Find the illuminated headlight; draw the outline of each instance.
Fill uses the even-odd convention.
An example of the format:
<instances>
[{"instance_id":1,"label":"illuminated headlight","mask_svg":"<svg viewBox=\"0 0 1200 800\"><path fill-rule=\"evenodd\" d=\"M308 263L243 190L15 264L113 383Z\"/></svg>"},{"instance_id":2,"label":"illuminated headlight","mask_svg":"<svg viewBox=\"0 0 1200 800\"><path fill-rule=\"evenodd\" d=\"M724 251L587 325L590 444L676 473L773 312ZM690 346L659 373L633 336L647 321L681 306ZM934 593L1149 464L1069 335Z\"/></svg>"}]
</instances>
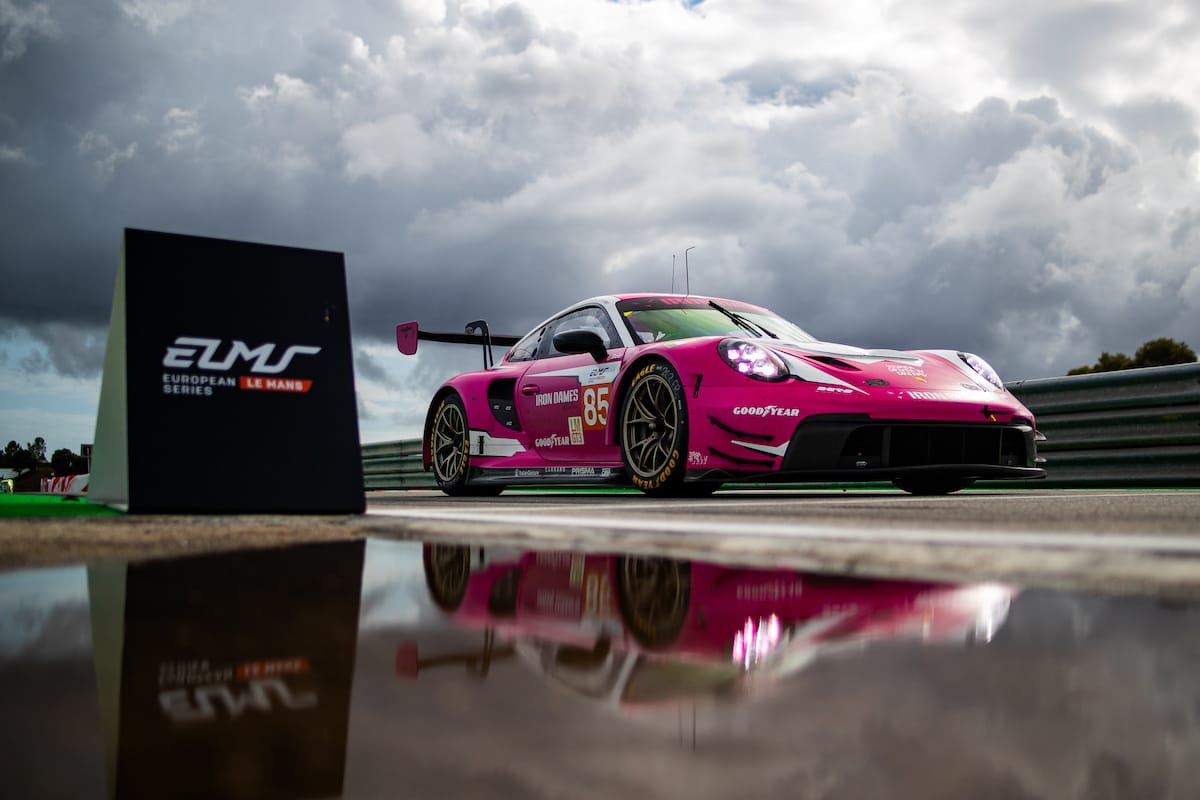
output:
<instances>
[{"instance_id":1,"label":"illuminated headlight","mask_svg":"<svg viewBox=\"0 0 1200 800\"><path fill-rule=\"evenodd\" d=\"M974 354L961 352L957 354L961 360L968 365L971 369L997 388L1003 390L1004 385L997 372L982 358Z\"/></svg>"},{"instance_id":2,"label":"illuminated headlight","mask_svg":"<svg viewBox=\"0 0 1200 800\"><path fill-rule=\"evenodd\" d=\"M781 358L773 352L752 342L735 339L724 339L718 346L721 357L729 366L746 376L765 381L780 381L785 379L789 373Z\"/></svg>"}]
</instances>

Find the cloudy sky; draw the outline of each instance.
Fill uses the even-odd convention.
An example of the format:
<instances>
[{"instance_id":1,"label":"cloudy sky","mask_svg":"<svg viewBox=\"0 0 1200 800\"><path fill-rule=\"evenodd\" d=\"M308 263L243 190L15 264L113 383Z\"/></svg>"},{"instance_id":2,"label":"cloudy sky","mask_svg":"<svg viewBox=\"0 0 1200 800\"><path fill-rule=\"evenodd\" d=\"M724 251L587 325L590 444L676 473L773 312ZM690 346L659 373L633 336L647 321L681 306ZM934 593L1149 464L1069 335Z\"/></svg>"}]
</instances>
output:
<instances>
[{"instance_id":1,"label":"cloudy sky","mask_svg":"<svg viewBox=\"0 0 1200 800\"><path fill-rule=\"evenodd\" d=\"M672 256L689 248L691 290L767 304L823 339L869 346L963 348L984 354L1008 380L1062 374L1107 350L1131 353L1146 339L1167 335L1200 347L1200 6L1193 0L1020 0L947 4L930 0L645 0L0 0L0 442L45 436L51 450L92 441L100 371L121 230L136 227L340 251L346 254L363 440L415 436L430 392L448 373L476 366L478 354L437 346L408 361L393 350L394 323L418 317L426 327L454 329L485 316L497 332L519 333L565 304L596 293L670 289Z\"/></svg>"}]
</instances>

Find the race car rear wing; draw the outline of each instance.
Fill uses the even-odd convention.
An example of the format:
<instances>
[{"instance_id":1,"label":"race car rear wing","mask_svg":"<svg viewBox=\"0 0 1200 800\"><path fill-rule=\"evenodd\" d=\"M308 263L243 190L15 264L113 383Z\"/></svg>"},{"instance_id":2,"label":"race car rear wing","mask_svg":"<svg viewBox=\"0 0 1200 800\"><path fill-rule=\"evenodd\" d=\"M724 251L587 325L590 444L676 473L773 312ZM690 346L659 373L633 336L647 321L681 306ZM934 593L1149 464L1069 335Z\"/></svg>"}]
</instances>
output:
<instances>
[{"instance_id":1,"label":"race car rear wing","mask_svg":"<svg viewBox=\"0 0 1200 800\"><path fill-rule=\"evenodd\" d=\"M484 368L488 369L495 364L492 348L493 343L510 348L520 340L519 336L492 335L485 320L477 320L467 324L463 333L421 331L416 321L401 323L396 326L396 341L398 350L404 355L412 355L416 353L419 340L444 343L467 344L479 344L483 347Z\"/></svg>"}]
</instances>

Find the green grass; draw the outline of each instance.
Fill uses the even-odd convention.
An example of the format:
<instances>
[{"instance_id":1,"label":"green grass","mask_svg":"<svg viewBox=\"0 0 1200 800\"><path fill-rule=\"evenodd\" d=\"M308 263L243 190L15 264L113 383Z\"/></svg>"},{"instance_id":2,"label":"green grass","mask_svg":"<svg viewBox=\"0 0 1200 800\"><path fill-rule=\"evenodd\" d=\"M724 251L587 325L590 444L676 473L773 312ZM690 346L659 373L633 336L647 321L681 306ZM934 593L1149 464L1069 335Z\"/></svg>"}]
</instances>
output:
<instances>
[{"instance_id":1,"label":"green grass","mask_svg":"<svg viewBox=\"0 0 1200 800\"><path fill-rule=\"evenodd\" d=\"M0 494L0 518L96 515L117 515L121 513L102 504L90 501L85 498L26 493Z\"/></svg>"}]
</instances>

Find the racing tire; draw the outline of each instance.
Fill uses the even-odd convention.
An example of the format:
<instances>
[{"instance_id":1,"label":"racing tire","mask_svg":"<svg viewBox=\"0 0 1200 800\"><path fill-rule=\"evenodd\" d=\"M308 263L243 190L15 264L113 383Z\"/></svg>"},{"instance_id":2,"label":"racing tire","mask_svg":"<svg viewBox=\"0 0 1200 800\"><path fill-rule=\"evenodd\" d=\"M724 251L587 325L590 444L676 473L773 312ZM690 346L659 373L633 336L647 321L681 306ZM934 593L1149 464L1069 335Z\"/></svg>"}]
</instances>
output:
<instances>
[{"instance_id":1,"label":"racing tire","mask_svg":"<svg viewBox=\"0 0 1200 800\"><path fill-rule=\"evenodd\" d=\"M923 496L946 495L970 487L975 483L975 479L946 476L929 476L931 477L897 478L892 481L895 486L913 495Z\"/></svg>"},{"instance_id":2,"label":"racing tire","mask_svg":"<svg viewBox=\"0 0 1200 800\"><path fill-rule=\"evenodd\" d=\"M423 548L423 560L426 583L433 603L440 609L446 612L452 612L458 609L465 596L470 574L470 549L464 546L436 544L425 544Z\"/></svg>"},{"instance_id":3,"label":"racing tire","mask_svg":"<svg viewBox=\"0 0 1200 800\"><path fill-rule=\"evenodd\" d=\"M628 475L633 484L645 494L655 496L680 496L686 494L683 481L686 469L688 426L686 396L679 376L668 363L656 360L645 363L637 369L624 394L621 407L620 424L621 457Z\"/></svg>"},{"instance_id":4,"label":"racing tire","mask_svg":"<svg viewBox=\"0 0 1200 800\"><path fill-rule=\"evenodd\" d=\"M469 427L464 404L457 394L452 393L444 396L438 403L429 427L429 442L432 467L437 485L448 496L494 496L500 494L504 487L493 485L468 485L468 479L470 474Z\"/></svg>"},{"instance_id":5,"label":"racing tire","mask_svg":"<svg viewBox=\"0 0 1200 800\"><path fill-rule=\"evenodd\" d=\"M663 649L675 642L686 623L690 606L691 575L690 562L661 557L621 556L616 559L615 570L616 598L627 630L640 645L648 649Z\"/></svg>"}]
</instances>

